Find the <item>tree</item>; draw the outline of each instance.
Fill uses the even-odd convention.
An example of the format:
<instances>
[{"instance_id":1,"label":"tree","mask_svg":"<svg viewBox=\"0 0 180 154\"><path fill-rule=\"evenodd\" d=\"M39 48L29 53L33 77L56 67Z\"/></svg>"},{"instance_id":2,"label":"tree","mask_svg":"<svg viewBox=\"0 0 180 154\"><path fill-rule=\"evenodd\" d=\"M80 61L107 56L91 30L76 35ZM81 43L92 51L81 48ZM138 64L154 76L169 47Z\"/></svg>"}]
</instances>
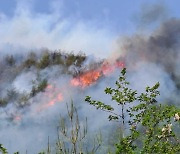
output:
<instances>
[{"instance_id":1,"label":"tree","mask_svg":"<svg viewBox=\"0 0 180 154\"><path fill-rule=\"evenodd\" d=\"M117 88L112 88L108 87L105 89L105 93L111 95L113 102L114 100L119 107L120 105L120 112L118 113L114 112L114 108L110 105L106 105L106 104L100 101L91 100L91 98L90 96L86 96L85 101L90 103L90 104L94 106L98 109L100 109L106 112L108 112L110 113L109 118L108 116L109 121L115 120L120 122L120 126L123 132L122 135L124 138L124 131L126 122L127 124L126 117L127 110L125 110L128 105L132 103L136 100L136 96L137 92L132 90L133 89L128 88L129 82L127 82L125 77L126 71L126 69L123 69L121 72L121 76L120 76L118 81L115 82Z\"/></svg>"},{"instance_id":2,"label":"tree","mask_svg":"<svg viewBox=\"0 0 180 154\"><path fill-rule=\"evenodd\" d=\"M118 113L114 112L114 108L110 105L106 105L105 103L98 101L92 100L90 96L86 96L85 101L86 101L97 108L110 113L109 120L119 120L121 129L123 133L122 137L119 143L115 145L117 149L117 153L177 153L180 149L180 142L178 137L173 128L180 128L176 126L179 125L180 118L179 117L180 113L180 109L174 106L164 105L158 103L156 98L161 93L157 90L161 84L157 83L152 87L146 87L145 93L138 95L136 90L132 90L129 86L129 82L126 81L126 70L125 68L121 70L121 75L118 81L116 81L116 89L107 87L105 90L105 93L111 95L113 101L114 101L121 107ZM136 106L135 103L139 103ZM130 129L126 129L125 126L128 128ZM178 122L178 124L175 123Z\"/></svg>"},{"instance_id":3,"label":"tree","mask_svg":"<svg viewBox=\"0 0 180 154\"><path fill-rule=\"evenodd\" d=\"M27 58L23 63L23 65L24 67L29 68L32 66L36 66L37 61L36 63L37 59L37 57L35 53L34 52L30 52Z\"/></svg>"},{"instance_id":4,"label":"tree","mask_svg":"<svg viewBox=\"0 0 180 154\"><path fill-rule=\"evenodd\" d=\"M45 52L42 56L42 57L39 63L38 62L38 67L41 69L43 69L47 67L51 64L50 58L50 54L47 52Z\"/></svg>"},{"instance_id":5,"label":"tree","mask_svg":"<svg viewBox=\"0 0 180 154\"><path fill-rule=\"evenodd\" d=\"M62 117L61 116L60 123L58 130L59 134L58 135L57 148L56 153L63 154L70 154L68 153L77 154L89 153L94 154L98 150L101 145L101 136L97 136L96 141L95 139L94 143L87 147L85 144L87 136L87 117L85 123L82 125L79 120L79 118L76 107L74 105L72 101L70 108L67 104L67 108L68 118L66 119ZM93 148L90 150L89 152L89 148Z\"/></svg>"},{"instance_id":6,"label":"tree","mask_svg":"<svg viewBox=\"0 0 180 154\"><path fill-rule=\"evenodd\" d=\"M53 63L55 65L64 65L64 62L63 57L61 53L62 52L56 52L58 51L51 53L52 64Z\"/></svg>"},{"instance_id":7,"label":"tree","mask_svg":"<svg viewBox=\"0 0 180 154\"><path fill-rule=\"evenodd\" d=\"M13 56L14 55L7 55L5 59L7 64L10 66L14 66L16 62Z\"/></svg>"},{"instance_id":8,"label":"tree","mask_svg":"<svg viewBox=\"0 0 180 154\"><path fill-rule=\"evenodd\" d=\"M8 154L6 147L5 149L1 143L0 145L0 152L2 152L2 154Z\"/></svg>"},{"instance_id":9,"label":"tree","mask_svg":"<svg viewBox=\"0 0 180 154\"><path fill-rule=\"evenodd\" d=\"M5 107L8 103L7 99L5 98L0 98L0 107Z\"/></svg>"},{"instance_id":10,"label":"tree","mask_svg":"<svg viewBox=\"0 0 180 154\"><path fill-rule=\"evenodd\" d=\"M33 85L30 95L30 97L34 97L37 93L42 92L44 92L48 84L48 83L47 79L41 79L40 75L38 73L37 76L36 80L34 80L32 81Z\"/></svg>"},{"instance_id":11,"label":"tree","mask_svg":"<svg viewBox=\"0 0 180 154\"><path fill-rule=\"evenodd\" d=\"M7 149L5 147L4 148L2 144L0 144L0 152L3 154L8 154ZM19 154L19 152L15 152L14 154Z\"/></svg>"}]
</instances>

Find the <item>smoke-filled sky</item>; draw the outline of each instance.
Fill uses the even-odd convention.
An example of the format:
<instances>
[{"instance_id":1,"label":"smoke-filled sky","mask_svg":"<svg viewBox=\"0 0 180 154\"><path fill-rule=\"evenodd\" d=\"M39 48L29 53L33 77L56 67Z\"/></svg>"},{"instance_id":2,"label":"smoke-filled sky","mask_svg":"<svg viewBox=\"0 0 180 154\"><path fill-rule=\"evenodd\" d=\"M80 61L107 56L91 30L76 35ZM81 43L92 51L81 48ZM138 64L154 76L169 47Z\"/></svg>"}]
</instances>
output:
<instances>
[{"instance_id":1,"label":"smoke-filled sky","mask_svg":"<svg viewBox=\"0 0 180 154\"><path fill-rule=\"evenodd\" d=\"M80 51L84 52L88 55L86 60L81 67L90 61L95 57L106 58L113 64L117 60L123 60L128 70L127 78L130 82L132 87L141 93L147 85L151 86L160 81L160 100L179 105L180 87L180 17L180 0L161 0L157 2L156 0L140 0L136 1L128 0L0 0L0 60L1 60L4 54L25 53L32 50L38 53L38 49L45 48L52 50L60 49L66 52L74 51L76 54ZM95 99L111 103L110 97L104 96L103 89L108 86L113 87L120 71L119 69L111 74L101 78L92 86L85 88L74 87L70 84L74 76L69 74L64 73L63 65L53 66L40 70L35 67L26 68L18 67L21 62L15 55L16 65L11 67L0 61L0 96L5 97L9 89L15 88L19 94L29 94L33 86L32 80L35 80L39 76L48 80L48 84L52 85L51 92L46 88L45 92L41 92L28 100L28 107L20 109L16 106L19 102L18 97L16 101L11 102L5 107L0 109L0 143L2 143L8 148L10 153L17 151L23 151L27 150L31 153L36 153L41 150L46 148L48 135L50 138L50 142L54 143L57 136L56 128L59 120L59 114L65 114L65 103L73 99L77 107L82 119L87 116L91 127L89 129L90 134L99 129L106 130L110 123L107 122L107 114L99 111L85 103L84 99L87 94ZM52 93L55 95L57 103L46 109L48 100ZM63 94L63 99L56 96L59 92ZM76 67L74 63L68 70L68 71ZM44 110L40 111L40 104ZM21 119L17 118L22 115ZM12 121L9 117L13 117Z\"/></svg>"},{"instance_id":2,"label":"smoke-filled sky","mask_svg":"<svg viewBox=\"0 0 180 154\"><path fill-rule=\"evenodd\" d=\"M178 6L180 6L180 1L176 0L166 0L158 2L154 0L147 1L145 0L141 0L134 2L130 0L123 1L117 0L67 0L0 0L0 49L4 51L10 51L15 48L19 51L21 50L25 51L30 49L46 47L50 49L61 49L67 51L73 51L77 52L82 51L88 54L94 54L99 57L105 57L109 55L113 49L117 38L122 35L130 34L138 29L139 30L150 29L157 25L157 23L164 20L170 16L179 17L180 13Z\"/></svg>"}]
</instances>

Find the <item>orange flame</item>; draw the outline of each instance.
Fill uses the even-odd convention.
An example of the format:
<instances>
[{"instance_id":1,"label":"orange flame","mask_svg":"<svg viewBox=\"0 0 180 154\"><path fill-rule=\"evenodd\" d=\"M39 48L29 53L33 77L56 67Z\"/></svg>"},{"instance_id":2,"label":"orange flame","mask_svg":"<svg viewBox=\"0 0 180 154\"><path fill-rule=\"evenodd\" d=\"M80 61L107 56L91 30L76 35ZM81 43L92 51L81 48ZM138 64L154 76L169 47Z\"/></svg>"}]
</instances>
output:
<instances>
[{"instance_id":1,"label":"orange flame","mask_svg":"<svg viewBox=\"0 0 180 154\"><path fill-rule=\"evenodd\" d=\"M58 94L53 97L55 98L50 98L50 101L46 104L44 106L45 108L48 107L55 105L55 103L63 101L63 97L61 93L58 93Z\"/></svg>"},{"instance_id":2,"label":"orange flame","mask_svg":"<svg viewBox=\"0 0 180 154\"><path fill-rule=\"evenodd\" d=\"M71 80L71 84L74 86L80 86L85 87L90 85L96 81L101 75L101 72L98 70L92 70L94 71L90 71L83 74L82 75Z\"/></svg>"},{"instance_id":3,"label":"orange flame","mask_svg":"<svg viewBox=\"0 0 180 154\"><path fill-rule=\"evenodd\" d=\"M74 78L70 81L70 83L72 86L84 88L93 84L94 82L95 84L97 80L104 75L105 76L106 76L112 73L118 68L122 68L124 67L124 63L120 61L118 61L112 64L106 61L100 67L86 72ZM46 89L45 93L46 99L47 97L47 101L45 104L41 105L38 111L40 111L50 107L51 106L52 106L59 102L63 101L63 97L62 92L61 94L62 89L57 88L54 86L50 84L49 84Z\"/></svg>"},{"instance_id":4,"label":"orange flame","mask_svg":"<svg viewBox=\"0 0 180 154\"><path fill-rule=\"evenodd\" d=\"M63 101L63 96L60 89L54 87L53 85L49 84L46 88L46 90L44 94L46 99L47 99L47 102L39 107L37 111L41 111L47 108L49 108L49 107L54 105L59 102Z\"/></svg>"},{"instance_id":5,"label":"orange flame","mask_svg":"<svg viewBox=\"0 0 180 154\"><path fill-rule=\"evenodd\" d=\"M125 66L123 62L121 62L117 61L117 62L113 64L109 64L108 62L103 63L101 67L94 70L91 70L84 73L76 77L71 80L71 85L75 86L79 86L83 88L93 84L94 83L103 75L107 76L108 75L115 71L116 68L123 68Z\"/></svg>"}]
</instances>

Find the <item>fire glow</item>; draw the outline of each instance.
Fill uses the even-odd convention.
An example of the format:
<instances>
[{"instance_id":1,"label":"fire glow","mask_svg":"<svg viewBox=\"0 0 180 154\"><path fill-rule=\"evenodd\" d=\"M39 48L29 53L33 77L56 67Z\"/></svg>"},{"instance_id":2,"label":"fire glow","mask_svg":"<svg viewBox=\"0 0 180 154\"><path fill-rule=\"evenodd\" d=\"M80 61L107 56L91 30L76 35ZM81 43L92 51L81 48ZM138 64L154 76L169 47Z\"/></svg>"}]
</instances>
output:
<instances>
[{"instance_id":1,"label":"fire glow","mask_svg":"<svg viewBox=\"0 0 180 154\"><path fill-rule=\"evenodd\" d=\"M85 88L91 85L96 83L99 78L103 76L108 76L108 75L113 73L116 69L122 68L124 67L124 63L120 61L117 61L117 62L110 64L112 63L105 62L99 67L95 69L90 70L83 73L74 78L70 81L70 86ZM58 88L51 84L49 84L46 88L46 90L44 94L46 99L47 99L46 103L45 103L39 107L38 111L41 111L55 105L55 104L63 101L63 89L65 88ZM66 91L66 88L65 89Z\"/></svg>"},{"instance_id":2,"label":"fire glow","mask_svg":"<svg viewBox=\"0 0 180 154\"><path fill-rule=\"evenodd\" d=\"M76 77L71 80L71 85L76 87L78 86L84 88L91 85L97 81L100 77L109 75L110 74L115 71L115 69L119 68L123 68L125 66L123 62L120 62L118 61L116 62L112 64L111 64L107 62L103 63L101 67L93 70L88 71Z\"/></svg>"},{"instance_id":3,"label":"fire glow","mask_svg":"<svg viewBox=\"0 0 180 154\"><path fill-rule=\"evenodd\" d=\"M94 70L87 72L71 80L71 85L76 86L81 86L83 88L88 86L95 82L102 76L100 71L98 70Z\"/></svg>"},{"instance_id":4,"label":"fire glow","mask_svg":"<svg viewBox=\"0 0 180 154\"><path fill-rule=\"evenodd\" d=\"M38 111L41 111L55 105L55 104L60 102L63 101L63 96L61 92L61 89L57 88L54 86L50 84L46 87L46 90L44 94L46 99L47 99L46 103L42 105L38 108Z\"/></svg>"},{"instance_id":5,"label":"fire glow","mask_svg":"<svg viewBox=\"0 0 180 154\"><path fill-rule=\"evenodd\" d=\"M46 89L46 95L50 101L46 104L48 108L48 106L53 106L55 103L60 102L63 100L63 96L61 92L59 91L62 91L58 88L54 87L54 86L49 84Z\"/></svg>"}]
</instances>

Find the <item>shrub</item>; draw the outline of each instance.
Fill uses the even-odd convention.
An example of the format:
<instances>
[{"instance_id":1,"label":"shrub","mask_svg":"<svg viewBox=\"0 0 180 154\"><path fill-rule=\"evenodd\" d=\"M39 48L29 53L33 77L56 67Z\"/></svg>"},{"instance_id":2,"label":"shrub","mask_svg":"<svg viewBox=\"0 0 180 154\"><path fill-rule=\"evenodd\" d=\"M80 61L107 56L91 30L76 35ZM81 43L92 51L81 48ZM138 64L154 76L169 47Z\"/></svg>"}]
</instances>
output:
<instances>
[{"instance_id":1,"label":"shrub","mask_svg":"<svg viewBox=\"0 0 180 154\"><path fill-rule=\"evenodd\" d=\"M68 54L65 61L67 63L65 63L67 67L68 67L74 64L76 60L76 55L75 57L74 53L69 53L71 54Z\"/></svg>"},{"instance_id":2,"label":"shrub","mask_svg":"<svg viewBox=\"0 0 180 154\"><path fill-rule=\"evenodd\" d=\"M37 58L35 53L33 52L31 52L28 56L26 60L23 62L23 66L27 68L30 68L32 66L36 66L37 62Z\"/></svg>"},{"instance_id":3,"label":"shrub","mask_svg":"<svg viewBox=\"0 0 180 154\"><path fill-rule=\"evenodd\" d=\"M11 66L15 65L15 60L13 56L14 55L7 55L5 59L7 64L7 65Z\"/></svg>"},{"instance_id":4,"label":"shrub","mask_svg":"<svg viewBox=\"0 0 180 154\"><path fill-rule=\"evenodd\" d=\"M47 52L45 52L42 56L42 57L37 65L38 68L43 69L47 67L51 64L50 58L50 54Z\"/></svg>"},{"instance_id":5,"label":"shrub","mask_svg":"<svg viewBox=\"0 0 180 154\"><path fill-rule=\"evenodd\" d=\"M58 65L64 65L64 61L60 52L54 52L51 54L52 62L53 64Z\"/></svg>"},{"instance_id":6,"label":"shrub","mask_svg":"<svg viewBox=\"0 0 180 154\"><path fill-rule=\"evenodd\" d=\"M7 99L3 98L0 98L0 107L5 107L8 103Z\"/></svg>"},{"instance_id":7,"label":"shrub","mask_svg":"<svg viewBox=\"0 0 180 154\"><path fill-rule=\"evenodd\" d=\"M32 97L34 97L37 93L42 92L44 92L45 88L47 87L48 83L46 79L43 79L41 82L40 80L38 85L34 85L32 88L30 95Z\"/></svg>"},{"instance_id":8,"label":"shrub","mask_svg":"<svg viewBox=\"0 0 180 154\"><path fill-rule=\"evenodd\" d=\"M14 88L7 90L7 100L10 101L16 100L18 96L18 93L15 88Z\"/></svg>"}]
</instances>

